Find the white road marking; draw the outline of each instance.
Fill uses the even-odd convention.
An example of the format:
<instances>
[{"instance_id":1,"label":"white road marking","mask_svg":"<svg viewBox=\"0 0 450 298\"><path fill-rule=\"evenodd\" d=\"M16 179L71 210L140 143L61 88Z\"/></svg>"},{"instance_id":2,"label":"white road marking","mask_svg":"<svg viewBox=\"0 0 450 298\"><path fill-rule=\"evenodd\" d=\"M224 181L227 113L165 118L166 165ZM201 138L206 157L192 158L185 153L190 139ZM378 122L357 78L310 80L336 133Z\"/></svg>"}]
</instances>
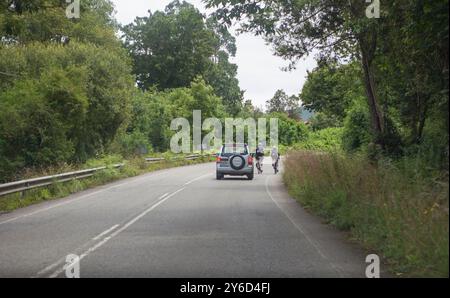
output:
<instances>
[{"instance_id":1,"label":"white road marking","mask_svg":"<svg viewBox=\"0 0 450 298\"><path fill-rule=\"evenodd\" d=\"M48 272L49 271L65 263L66 259L67 258L63 257L56 262L48 266L37 273L31 278L36 278L41 276ZM116 228L121 225L116 225L111 228L95 237L90 241L81 246L81 248L87 246L93 240L98 240L102 237L110 232ZM157 199L157 203L161 201L163 199L169 194L167 193L164 194ZM76 249L80 251L80 248Z\"/></svg>"},{"instance_id":2,"label":"white road marking","mask_svg":"<svg viewBox=\"0 0 450 298\"><path fill-rule=\"evenodd\" d=\"M93 238L93 240L97 240L101 238L107 234L114 230L118 227L119 227L118 223L117 225L115 225L109 229L105 231Z\"/></svg>"},{"instance_id":3,"label":"white road marking","mask_svg":"<svg viewBox=\"0 0 450 298\"><path fill-rule=\"evenodd\" d=\"M184 187L180 189L170 194L170 195L166 194L159 198L157 202L147 209L135 217L119 229L114 232L93 246L89 248L81 254L79 259L80 261L87 256L102 246L110 240L126 229L147 214L156 208L167 200L185 189ZM64 271L64 267L57 270L48 277L50 278L56 278Z\"/></svg>"},{"instance_id":4,"label":"white road marking","mask_svg":"<svg viewBox=\"0 0 450 298\"><path fill-rule=\"evenodd\" d=\"M302 226L301 226L293 220L291 216L290 216L285 212L274 198L270 191L269 190L268 182L271 176L268 176L265 181L265 185L266 191L269 196L271 199L282 212L290 221L296 228L305 238L316 250L323 259L330 264L331 267L338 273L340 277L343 277L343 271L334 264L331 261L322 251L319 246L315 241L311 239L305 231Z\"/></svg>"},{"instance_id":5,"label":"white road marking","mask_svg":"<svg viewBox=\"0 0 450 298\"><path fill-rule=\"evenodd\" d=\"M57 267L65 262L65 257L60 259L56 262L48 266L42 270L37 273L34 277L38 277L43 275L47 272ZM170 197L183 190L183 188L173 193L169 197L165 197L169 194L167 193L158 198L157 202L149 208L156 208L159 204L163 203L162 200L166 200ZM116 229L119 225L115 225L92 239L93 240L98 240L107 234ZM93 195L102 191L112 188L119 187L125 184L129 184L128 183L124 183L117 185L115 185L109 188L102 190L87 195L85 196ZM207 174L196 178L192 180L184 185L188 185L207 176L212 174ZM54 208L58 206L69 203L70 202L65 202L51 207ZM29 216L39 212L34 212L27 215L21 216L24 217ZM113 237L119 233L110 236L107 241ZM38 211L44 211L51 208L47 208ZM145 214L151 211L147 209ZM55 275L58 276L62 271ZM120 233L123 229L117 231ZM84 253L83 258L87 255ZM8 221L14 220L13 218ZM14 219L21 218L18 217ZM97 246L94 250L98 248ZM81 197L76 200L81 198Z\"/></svg>"},{"instance_id":6,"label":"white road marking","mask_svg":"<svg viewBox=\"0 0 450 298\"><path fill-rule=\"evenodd\" d=\"M64 263L66 258L65 257L58 260L58 261L46 267L37 273L33 276L30 278L38 278L42 275L51 270L55 268L61 264Z\"/></svg>"},{"instance_id":7,"label":"white road marking","mask_svg":"<svg viewBox=\"0 0 450 298\"><path fill-rule=\"evenodd\" d=\"M210 172L209 174L206 174L196 178L185 183L184 186L186 186L192 184L192 183L202 179L208 176L211 176Z\"/></svg>"},{"instance_id":8,"label":"white road marking","mask_svg":"<svg viewBox=\"0 0 450 298\"><path fill-rule=\"evenodd\" d=\"M150 177L134 177L137 178L132 181L130 181L118 184L90 193L61 203L58 203L49 207L37 210L33 212L26 214L14 217L4 221L0 222L0 225L4 224L34 215L47 211L51 210L55 208L76 202L80 200L94 195L111 189L120 187L124 185L128 185L131 183L139 182L146 179L159 176L168 172L160 172L162 173L158 173L148 176Z\"/></svg>"}]
</instances>

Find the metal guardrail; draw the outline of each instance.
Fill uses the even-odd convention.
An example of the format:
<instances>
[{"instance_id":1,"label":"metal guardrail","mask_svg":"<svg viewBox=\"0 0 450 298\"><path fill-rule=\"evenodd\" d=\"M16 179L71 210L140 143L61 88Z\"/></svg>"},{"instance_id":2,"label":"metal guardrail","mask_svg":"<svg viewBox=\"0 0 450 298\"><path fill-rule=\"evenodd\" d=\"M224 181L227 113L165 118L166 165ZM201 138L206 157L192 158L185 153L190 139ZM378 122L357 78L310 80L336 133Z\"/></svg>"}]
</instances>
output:
<instances>
[{"instance_id":1,"label":"metal guardrail","mask_svg":"<svg viewBox=\"0 0 450 298\"><path fill-rule=\"evenodd\" d=\"M105 166L101 167L95 168L72 172L55 175L36 178L13 182L4 184L0 184L0 196L21 192L33 189L50 185L56 182L65 182L70 181L76 179L81 179L93 176L97 172L109 168ZM119 168L123 166L123 164L117 164L112 166L112 168Z\"/></svg>"},{"instance_id":2,"label":"metal guardrail","mask_svg":"<svg viewBox=\"0 0 450 298\"><path fill-rule=\"evenodd\" d=\"M47 186L53 184L57 182L65 182L77 179L82 179L87 178L93 176L96 172L107 169L107 166L106 166L72 172L55 175L36 178L2 184L0 184L0 197L6 195L15 193L22 192L33 189ZM182 157L178 157L168 160L164 158L146 158L145 160L149 163L155 163L165 161L180 160L178 159L193 160L198 159L204 157L214 156L216 154L207 154L203 155L197 154ZM112 168L119 168L124 166L124 164L117 164L112 166Z\"/></svg>"},{"instance_id":3,"label":"metal guardrail","mask_svg":"<svg viewBox=\"0 0 450 298\"><path fill-rule=\"evenodd\" d=\"M145 160L150 163L154 163L161 162L167 160L164 158L146 158Z\"/></svg>"}]
</instances>

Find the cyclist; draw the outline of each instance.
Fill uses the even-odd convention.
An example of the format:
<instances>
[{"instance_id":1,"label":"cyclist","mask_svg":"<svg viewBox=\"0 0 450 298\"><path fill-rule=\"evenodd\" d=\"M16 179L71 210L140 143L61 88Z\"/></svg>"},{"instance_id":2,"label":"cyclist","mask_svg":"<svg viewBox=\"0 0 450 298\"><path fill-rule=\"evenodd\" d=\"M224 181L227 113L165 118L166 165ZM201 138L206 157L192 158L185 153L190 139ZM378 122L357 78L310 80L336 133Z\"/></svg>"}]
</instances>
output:
<instances>
[{"instance_id":1,"label":"cyclist","mask_svg":"<svg viewBox=\"0 0 450 298\"><path fill-rule=\"evenodd\" d=\"M279 168L279 163L280 155L277 148L274 146L272 149L271 153L272 163L274 169L276 175L279 171L278 166Z\"/></svg>"},{"instance_id":2,"label":"cyclist","mask_svg":"<svg viewBox=\"0 0 450 298\"><path fill-rule=\"evenodd\" d=\"M259 143L257 148L256 151L256 155L255 155L257 162L256 167L257 165L258 173L261 174L263 173L263 168L264 152L264 148L262 144L263 143Z\"/></svg>"}]
</instances>

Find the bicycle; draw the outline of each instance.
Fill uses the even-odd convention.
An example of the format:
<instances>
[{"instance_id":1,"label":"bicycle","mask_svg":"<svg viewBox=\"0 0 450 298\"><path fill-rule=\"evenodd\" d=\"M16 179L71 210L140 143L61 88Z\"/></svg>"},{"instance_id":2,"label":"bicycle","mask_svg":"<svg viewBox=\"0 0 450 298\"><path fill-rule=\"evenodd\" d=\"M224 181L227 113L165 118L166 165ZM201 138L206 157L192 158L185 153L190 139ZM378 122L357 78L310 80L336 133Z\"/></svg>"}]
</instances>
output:
<instances>
[{"instance_id":1,"label":"bicycle","mask_svg":"<svg viewBox=\"0 0 450 298\"><path fill-rule=\"evenodd\" d=\"M278 174L279 172L279 158L278 158L275 163L272 164L272 165L274 169L275 174Z\"/></svg>"},{"instance_id":2,"label":"bicycle","mask_svg":"<svg viewBox=\"0 0 450 298\"><path fill-rule=\"evenodd\" d=\"M263 174L263 156L259 157L257 157L256 167L258 171L258 174Z\"/></svg>"}]
</instances>

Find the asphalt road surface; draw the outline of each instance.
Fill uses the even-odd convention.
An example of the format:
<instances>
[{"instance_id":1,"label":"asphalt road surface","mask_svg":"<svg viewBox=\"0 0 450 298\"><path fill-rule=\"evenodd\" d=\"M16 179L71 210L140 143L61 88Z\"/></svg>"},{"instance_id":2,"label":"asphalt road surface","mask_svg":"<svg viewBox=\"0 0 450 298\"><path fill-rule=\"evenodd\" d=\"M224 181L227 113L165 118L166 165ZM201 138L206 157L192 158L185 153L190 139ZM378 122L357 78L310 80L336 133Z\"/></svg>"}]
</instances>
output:
<instances>
[{"instance_id":1,"label":"asphalt road surface","mask_svg":"<svg viewBox=\"0 0 450 298\"><path fill-rule=\"evenodd\" d=\"M254 181L238 178L231 178L220 181L215 181L215 165L211 163L159 171L120 181L73 195L64 199L43 203L0 216L0 277L65 277L66 255L75 254L80 257L80 277L167 277L198 278L329 277L365 277L365 254L356 246L348 241L346 235L325 224L318 218L309 214L286 193L280 175L274 176L270 165L265 165L265 174L256 176Z\"/></svg>"}]
</instances>

